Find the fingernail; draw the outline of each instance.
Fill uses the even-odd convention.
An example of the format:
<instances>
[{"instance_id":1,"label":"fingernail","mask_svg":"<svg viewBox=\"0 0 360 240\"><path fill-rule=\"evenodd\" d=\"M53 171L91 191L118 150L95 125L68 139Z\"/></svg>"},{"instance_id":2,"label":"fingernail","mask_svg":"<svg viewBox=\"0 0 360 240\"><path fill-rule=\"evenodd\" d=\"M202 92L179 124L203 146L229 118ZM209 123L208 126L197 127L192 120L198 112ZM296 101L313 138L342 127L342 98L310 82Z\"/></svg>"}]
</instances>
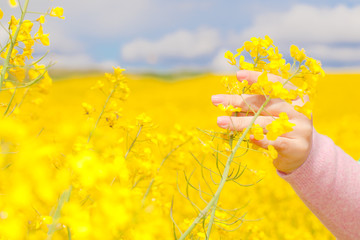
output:
<instances>
[{"instance_id":1,"label":"fingernail","mask_svg":"<svg viewBox=\"0 0 360 240\"><path fill-rule=\"evenodd\" d=\"M223 102L224 102L224 96L222 95L213 95L212 97L211 95L211 100L214 105L216 106Z\"/></svg>"},{"instance_id":2,"label":"fingernail","mask_svg":"<svg viewBox=\"0 0 360 240\"><path fill-rule=\"evenodd\" d=\"M230 118L225 116L221 116L217 118L217 123L219 127L226 128L228 125L229 119Z\"/></svg>"},{"instance_id":3,"label":"fingernail","mask_svg":"<svg viewBox=\"0 0 360 240\"><path fill-rule=\"evenodd\" d=\"M236 75L238 80L240 81L243 80L247 79L249 75L249 72L245 70L240 70L242 71L238 71Z\"/></svg>"}]
</instances>

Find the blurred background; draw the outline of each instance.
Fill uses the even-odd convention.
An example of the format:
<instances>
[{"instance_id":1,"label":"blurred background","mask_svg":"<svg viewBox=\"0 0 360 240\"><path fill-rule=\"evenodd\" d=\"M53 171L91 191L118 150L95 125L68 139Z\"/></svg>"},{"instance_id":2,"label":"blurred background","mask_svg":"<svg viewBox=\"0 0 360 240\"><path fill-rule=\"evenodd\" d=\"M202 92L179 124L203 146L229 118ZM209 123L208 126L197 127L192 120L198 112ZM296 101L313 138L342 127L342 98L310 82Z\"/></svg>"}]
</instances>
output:
<instances>
[{"instance_id":1,"label":"blurred background","mask_svg":"<svg viewBox=\"0 0 360 240\"><path fill-rule=\"evenodd\" d=\"M356 160L360 158L360 129L356 123L360 122L360 110L357 105L360 83L360 2L356 0L335 1L331 0L247 1L237 0L94 0L30 0L28 19L34 20L49 9L59 6L64 8L64 20L47 17L43 33L50 33L50 47L43 47L37 44L34 53L35 60L49 51L45 61L55 63L49 72L55 81L51 89L46 89L47 96L37 96L31 91L18 94L13 101L11 92L4 92L1 96L5 103L21 104L26 95L25 104L13 115L27 119L31 130L39 133L46 143L61 143L70 154L72 142L77 143L80 135L88 136L88 128L102 108L108 95L92 87L103 80L104 72L110 72L115 65L126 69L126 77L131 93L126 102L116 107L119 125L129 122L136 123L139 114L146 113L154 121L154 134L161 134L173 138L196 128L219 131L215 119L223 113L212 105L210 99L211 95L227 92L220 82L224 74L235 75L236 67L229 65L224 57L226 50L234 52L252 37L270 36L289 62L289 48L292 43L304 49L310 57L320 60L327 75L319 84L319 90L314 109L314 126L317 131L328 136ZM249 198L253 203L248 210L250 218L262 220L241 229L237 233L246 239L287 239L335 239L299 199L286 182L280 179L270 161L261 161L257 158L243 158L249 169L268 173L267 177L255 187L238 194L232 200L241 207ZM7 0L0 0L0 7L4 13L0 30L0 43L4 43L9 38L5 30L11 15L20 16L20 8L10 8ZM103 146L114 144L111 136L117 136L120 128L108 127L106 118L97 127L113 133L104 135ZM174 159L180 162L193 161L186 153ZM90 114L84 110L84 102L94 106L94 113ZM164 219L169 220L167 211Z\"/></svg>"},{"instance_id":2,"label":"blurred background","mask_svg":"<svg viewBox=\"0 0 360 240\"><path fill-rule=\"evenodd\" d=\"M226 1L214 0L100 0L31 0L29 11L40 12L52 7L59 6L64 8L65 20L47 18L48 22L44 25L44 33L49 32L51 45L49 61L56 62L55 69L92 70L104 71L114 66L121 66L132 72L168 72L179 71L202 72L233 72L234 68L224 60L224 52L228 50L235 52L245 41L254 36L262 37L267 34L287 57L291 43L305 49L307 54L321 61L326 72L360 72L360 3L355 0L334 1L336 0L248 1L230 0ZM10 15L17 15L18 9L10 9L6 0L1 0L0 6L4 11L4 20L9 19ZM8 36L0 31L0 39L2 43Z\"/></svg>"}]
</instances>

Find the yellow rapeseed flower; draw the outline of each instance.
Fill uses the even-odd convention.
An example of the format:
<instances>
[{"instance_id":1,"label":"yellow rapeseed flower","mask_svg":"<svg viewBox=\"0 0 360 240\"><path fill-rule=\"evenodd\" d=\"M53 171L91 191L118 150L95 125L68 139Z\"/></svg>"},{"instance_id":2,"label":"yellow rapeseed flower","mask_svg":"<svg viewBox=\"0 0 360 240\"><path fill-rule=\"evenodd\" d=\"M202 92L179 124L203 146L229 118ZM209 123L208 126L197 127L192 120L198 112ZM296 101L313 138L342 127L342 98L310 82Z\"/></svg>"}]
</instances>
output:
<instances>
[{"instance_id":1,"label":"yellow rapeseed flower","mask_svg":"<svg viewBox=\"0 0 360 240\"><path fill-rule=\"evenodd\" d=\"M49 38L49 34L44 34L43 32L43 28L41 24L38 31L35 35L35 39L34 37L35 40L40 40L40 41L44 46L48 46L50 45Z\"/></svg>"},{"instance_id":2,"label":"yellow rapeseed flower","mask_svg":"<svg viewBox=\"0 0 360 240\"><path fill-rule=\"evenodd\" d=\"M254 125L251 129L251 134L253 134L255 139L257 140L261 140L265 138L264 137L263 128L258 124L254 124Z\"/></svg>"},{"instance_id":3,"label":"yellow rapeseed flower","mask_svg":"<svg viewBox=\"0 0 360 240\"><path fill-rule=\"evenodd\" d=\"M53 17L57 17L62 19L66 18L63 15L64 10L62 10L64 9L60 7L56 7L52 9L51 10L49 15Z\"/></svg>"},{"instance_id":4,"label":"yellow rapeseed flower","mask_svg":"<svg viewBox=\"0 0 360 240\"><path fill-rule=\"evenodd\" d=\"M6 71L5 75L5 79L9 78L8 77L8 73ZM0 73L2 71L3 67L4 66L0 65Z\"/></svg>"},{"instance_id":5,"label":"yellow rapeseed flower","mask_svg":"<svg viewBox=\"0 0 360 240\"><path fill-rule=\"evenodd\" d=\"M6 83L5 81L5 88L9 89L10 94L11 93L14 93L15 89L15 85L14 87L13 83L7 81Z\"/></svg>"},{"instance_id":6,"label":"yellow rapeseed flower","mask_svg":"<svg viewBox=\"0 0 360 240\"><path fill-rule=\"evenodd\" d=\"M276 119L266 126L266 128L268 131L267 135L266 135L268 140L274 141L275 140L280 136L284 134L293 130L293 126L295 126L295 124L290 122L289 121L287 114L285 112L281 112L279 115L279 118Z\"/></svg>"},{"instance_id":7,"label":"yellow rapeseed flower","mask_svg":"<svg viewBox=\"0 0 360 240\"><path fill-rule=\"evenodd\" d=\"M44 224L49 225L53 223L53 218L50 216L41 216L41 219Z\"/></svg>"},{"instance_id":8,"label":"yellow rapeseed flower","mask_svg":"<svg viewBox=\"0 0 360 240\"><path fill-rule=\"evenodd\" d=\"M142 113L136 117L137 120L139 125L145 125L143 124L151 123L152 121L152 120L149 116L144 113Z\"/></svg>"},{"instance_id":9,"label":"yellow rapeseed flower","mask_svg":"<svg viewBox=\"0 0 360 240\"><path fill-rule=\"evenodd\" d=\"M302 113L310 119L311 119L312 115L311 117L313 107L313 103L311 102L307 102L302 106L295 106L294 109L299 112Z\"/></svg>"},{"instance_id":10,"label":"yellow rapeseed flower","mask_svg":"<svg viewBox=\"0 0 360 240\"><path fill-rule=\"evenodd\" d=\"M12 67L14 68L10 68L9 72L14 76L15 76L16 79L21 82L25 79L26 75L26 69L25 69L22 67Z\"/></svg>"},{"instance_id":11,"label":"yellow rapeseed flower","mask_svg":"<svg viewBox=\"0 0 360 240\"><path fill-rule=\"evenodd\" d=\"M293 45L291 45L290 49L290 53L291 57L295 59L295 60L300 62L300 63L306 59L306 57L304 49L299 50L299 48L297 46Z\"/></svg>"},{"instance_id":12,"label":"yellow rapeseed flower","mask_svg":"<svg viewBox=\"0 0 360 240\"><path fill-rule=\"evenodd\" d=\"M275 146L269 145L267 149L267 153L270 158L272 159L276 159L278 157L278 153L276 149L273 147Z\"/></svg>"},{"instance_id":13,"label":"yellow rapeseed flower","mask_svg":"<svg viewBox=\"0 0 360 240\"><path fill-rule=\"evenodd\" d=\"M233 114L231 113L237 112L241 112L242 109L239 107L235 107L237 108L233 107L235 106L229 105L225 107L223 104L219 104L218 107L219 109L223 111L228 115L229 115L229 116Z\"/></svg>"},{"instance_id":14,"label":"yellow rapeseed flower","mask_svg":"<svg viewBox=\"0 0 360 240\"><path fill-rule=\"evenodd\" d=\"M41 24L44 24L45 22L45 17L46 16L42 15L37 19L35 20L37 21Z\"/></svg>"},{"instance_id":15,"label":"yellow rapeseed flower","mask_svg":"<svg viewBox=\"0 0 360 240\"><path fill-rule=\"evenodd\" d=\"M9 3L11 7L17 7L17 0L9 0Z\"/></svg>"},{"instance_id":16,"label":"yellow rapeseed flower","mask_svg":"<svg viewBox=\"0 0 360 240\"><path fill-rule=\"evenodd\" d=\"M3 12L0 7L0 19L4 18L3 17Z\"/></svg>"},{"instance_id":17,"label":"yellow rapeseed flower","mask_svg":"<svg viewBox=\"0 0 360 240\"><path fill-rule=\"evenodd\" d=\"M232 65L236 65L236 58L235 60L236 55L235 54L235 58L232 52L228 51L227 51L224 56L225 58L229 60L228 62Z\"/></svg>"},{"instance_id":18,"label":"yellow rapeseed flower","mask_svg":"<svg viewBox=\"0 0 360 240\"><path fill-rule=\"evenodd\" d=\"M92 105L85 102L83 102L82 105L83 109L84 109L86 114L88 115L95 111L95 109Z\"/></svg>"},{"instance_id":19,"label":"yellow rapeseed flower","mask_svg":"<svg viewBox=\"0 0 360 240\"><path fill-rule=\"evenodd\" d=\"M245 58L242 54L239 59L239 65L240 69L247 70L254 70L254 64L246 62L245 59Z\"/></svg>"},{"instance_id":20,"label":"yellow rapeseed flower","mask_svg":"<svg viewBox=\"0 0 360 240\"><path fill-rule=\"evenodd\" d=\"M11 18L9 24L9 29L11 29L14 33L16 29L19 22L18 18L17 20L15 16L11 16Z\"/></svg>"},{"instance_id":21,"label":"yellow rapeseed flower","mask_svg":"<svg viewBox=\"0 0 360 240\"><path fill-rule=\"evenodd\" d=\"M270 93L270 96L274 98L279 98L284 99L288 98L289 94L289 91L285 88L284 88L282 83L278 82L276 82L271 84L272 89Z\"/></svg>"}]
</instances>

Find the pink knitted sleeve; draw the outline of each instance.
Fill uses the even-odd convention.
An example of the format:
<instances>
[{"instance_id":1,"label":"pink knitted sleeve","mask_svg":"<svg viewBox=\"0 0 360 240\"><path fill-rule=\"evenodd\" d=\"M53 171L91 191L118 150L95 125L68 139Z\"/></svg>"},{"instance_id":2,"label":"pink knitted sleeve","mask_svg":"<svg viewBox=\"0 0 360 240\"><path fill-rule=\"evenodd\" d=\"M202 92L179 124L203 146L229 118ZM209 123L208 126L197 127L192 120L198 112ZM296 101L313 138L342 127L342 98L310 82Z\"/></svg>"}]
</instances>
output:
<instances>
[{"instance_id":1,"label":"pink knitted sleeve","mask_svg":"<svg viewBox=\"0 0 360 240\"><path fill-rule=\"evenodd\" d=\"M279 171L278 174L289 183L298 195L308 207L333 234L339 239L360 239L360 164L333 143L331 139L318 133L314 129L312 148L309 156L305 163L293 172L289 174L285 174Z\"/></svg>"}]
</instances>

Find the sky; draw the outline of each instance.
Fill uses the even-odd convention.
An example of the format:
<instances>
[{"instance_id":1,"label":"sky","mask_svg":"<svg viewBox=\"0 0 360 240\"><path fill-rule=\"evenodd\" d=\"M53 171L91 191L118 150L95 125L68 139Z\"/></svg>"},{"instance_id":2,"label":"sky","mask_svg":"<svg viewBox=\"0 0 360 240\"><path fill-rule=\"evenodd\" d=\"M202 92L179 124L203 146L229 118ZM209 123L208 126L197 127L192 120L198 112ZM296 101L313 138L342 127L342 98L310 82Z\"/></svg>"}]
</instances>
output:
<instances>
[{"instance_id":1,"label":"sky","mask_svg":"<svg viewBox=\"0 0 360 240\"><path fill-rule=\"evenodd\" d=\"M307 55L321 61L324 68L330 71L345 71L360 72L360 2L356 0L292 0L284 1L274 0L270 1L262 0L245 1L240 0L47 0L30 0L29 11L38 12L46 12L50 7L63 6L65 19L49 19L44 26L44 32L50 33L50 53L46 61L56 62L54 68L89 69L103 70L116 66L120 66L130 71L211 71L215 72L232 71L234 67L228 64L223 54L228 50L233 52L252 37L270 36L287 59L289 55L289 48L292 43L305 50ZM8 5L8 0L0 0L0 7L4 13L4 17L1 21L5 25L11 15L18 15L18 9L11 9ZM7 35L0 31L0 42L4 41ZM44 53L44 48L37 48L38 53ZM37 15L29 14L28 19L36 18Z\"/></svg>"}]
</instances>

